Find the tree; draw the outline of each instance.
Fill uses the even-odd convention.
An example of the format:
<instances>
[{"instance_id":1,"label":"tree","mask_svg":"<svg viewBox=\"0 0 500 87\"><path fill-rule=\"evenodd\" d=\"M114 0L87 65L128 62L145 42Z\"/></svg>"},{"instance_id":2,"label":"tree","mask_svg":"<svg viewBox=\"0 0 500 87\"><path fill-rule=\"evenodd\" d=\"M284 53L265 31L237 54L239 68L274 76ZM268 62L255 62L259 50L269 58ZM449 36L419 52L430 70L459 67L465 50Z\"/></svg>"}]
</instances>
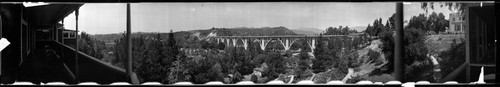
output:
<instances>
[{"instance_id":1,"label":"tree","mask_svg":"<svg viewBox=\"0 0 500 87\"><path fill-rule=\"evenodd\" d=\"M439 7L448 7L448 10L452 11L455 10L459 12L457 13L464 14L465 12L465 4L467 3L453 2L439 2L438 5L439 3ZM429 8L432 9L434 9L434 6L435 2L422 2L421 7L421 8L427 12L428 12Z\"/></svg>"},{"instance_id":2,"label":"tree","mask_svg":"<svg viewBox=\"0 0 500 87\"><path fill-rule=\"evenodd\" d=\"M420 14L417 16L413 16L410 20L407 26L405 26L405 29L410 28L421 29L425 31L428 31L429 30L427 26L428 26L427 18L428 19L424 14Z\"/></svg>"},{"instance_id":3,"label":"tree","mask_svg":"<svg viewBox=\"0 0 500 87\"><path fill-rule=\"evenodd\" d=\"M459 15L464 15L465 11L465 4L467 3L453 2L439 2L439 7L448 7L448 10L453 11L457 11L457 13L461 14ZM448 21L449 20L444 20L444 17L445 16L440 13L439 15L438 15L441 20L438 20L439 23L438 26L441 26L441 27L438 27L438 29L433 31L437 32L442 32L444 28L442 28L442 26L447 26L449 26ZM428 12L428 10L433 10L434 8L434 6L436 2L422 2L421 7L421 9L426 10L424 11ZM443 19L441 19L442 17Z\"/></svg>"},{"instance_id":4,"label":"tree","mask_svg":"<svg viewBox=\"0 0 500 87\"><path fill-rule=\"evenodd\" d=\"M436 23L436 29L433 31L438 32L444 32L449 25L449 21L445 19L445 16L441 13L439 13L437 17L437 19L435 23Z\"/></svg>"},{"instance_id":5,"label":"tree","mask_svg":"<svg viewBox=\"0 0 500 87\"><path fill-rule=\"evenodd\" d=\"M297 77L295 79L299 80L307 78L308 74L311 74L306 71L310 69L311 69L310 62L310 57L308 53L309 49L307 48L309 48L307 43L307 41L303 41L302 44L303 45L301 49L301 52L299 54L298 66L298 70L296 70Z\"/></svg>"},{"instance_id":6,"label":"tree","mask_svg":"<svg viewBox=\"0 0 500 87\"><path fill-rule=\"evenodd\" d=\"M386 28L387 26L389 30L390 28L390 31L395 30L394 24L395 22L395 14L396 13L392 14L391 18L390 16L386 23Z\"/></svg>"},{"instance_id":7,"label":"tree","mask_svg":"<svg viewBox=\"0 0 500 87\"><path fill-rule=\"evenodd\" d=\"M393 67L394 57L394 53L393 55L394 51L394 32L390 31L386 31L388 32L383 32L380 36L381 40L383 44L381 47L382 51L385 55L385 57L388 59L389 63L384 67L387 68L387 70L382 72L390 73L393 72Z\"/></svg>"},{"instance_id":8,"label":"tree","mask_svg":"<svg viewBox=\"0 0 500 87\"><path fill-rule=\"evenodd\" d=\"M429 51L428 50L424 42L426 35L423 30L419 29L411 28L409 28L404 30L404 36L403 40L404 50L403 48L404 54L404 63L406 67L405 68L405 79L408 81L419 81L421 80L432 81L433 79L431 75L433 74L425 74L433 71L432 70L433 65L429 63L425 63L428 59L427 55Z\"/></svg>"},{"instance_id":9,"label":"tree","mask_svg":"<svg viewBox=\"0 0 500 87\"><path fill-rule=\"evenodd\" d=\"M373 37L373 31L374 33L373 28L369 23L367 27L367 28L363 31L369 35L372 35Z\"/></svg>"},{"instance_id":10,"label":"tree","mask_svg":"<svg viewBox=\"0 0 500 87\"><path fill-rule=\"evenodd\" d=\"M454 39L453 41L450 48L442 52L438 55L438 57L444 59L441 61L446 61L444 62L440 62L440 66L443 67L457 67L461 65L465 60L465 51L466 51L465 47L465 43L466 42L462 41L459 43L457 43ZM441 74L442 73L444 74L452 72L452 71L456 69L450 68L441 68L442 70Z\"/></svg>"},{"instance_id":11,"label":"tree","mask_svg":"<svg viewBox=\"0 0 500 87\"><path fill-rule=\"evenodd\" d=\"M342 35L348 35L350 33L349 28L348 26L347 26L343 28L341 32L342 32Z\"/></svg>"},{"instance_id":12,"label":"tree","mask_svg":"<svg viewBox=\"0 0 500 87\"><path fill-rule=\"evenodd\" d=\"M347 26L343 27L345 26L339 26L338 28L336 27L331 27L327 28L325 33L323 34L328 35L347 35L351 33L355 33L357 32L356 30L352 30Z\"/></svg>"},{"instance_id":13,"label":"tree","mask_svg":"<svg viewBox=\"0 0 500 87\"><path fill-rule=\"evenodd\" d=\"M188 67L190 66L185 64L195 64L186 60L184 59L186 58L180 57L182 58L178 60L173 62L173 66L169 68L170 72L168 76L168 83L171 84L177 82L186 81L190 81L191 75L189 74L190 70L193 67Z\"/></svg>"},{"instance_id":14,"label":"tree","mask_svg":"<svg viewBox=\"0 0 500 87\"><path fill-rule=\"evenodd\" d=\"M222 50L226 49L225 48L225 44L224 43L220 43L217 45L217 49Z\"/></svg>"},{"instance_id":15,"label":"tree","mask_svg":"<svg viewBox=\"0 0 500 87\"><path fill-rule=\"evenodd\" d=\"M221 83L224 79L223 80L224 76L222 72L222 68L220 64L221 63L217 63L211 67L209 71L208 69L208 74L210 77L208 78L212 79L209 81L221 81Z\"/></svg>"},{"instance_id":16,"label":"tree","mask_svg":"<svg viewBox=\"0 0 500 87\"><path fill-rule=\"evenodd\" d=\"M236 66L236 68L237 72L238 72L243 75L245 75L253 73L253 68L255 68L255 66L251 61L253 60L253 56L256 55L249 50L245 50L240 48L238 51L238 56L236 58L238 62Z\"/></svg>"},{"instance_id":17,"label":"tree","mask_svg":"<svg viewBox=\"0 0 500 87\"><path fill-rule=\"evenodd\" d=\"M127 38L123 37L121 38L120 38L114 41L116 44L114 48L116 49L114 49L115 55L114 53L115 58L112 62L112 64L114 64L116 66L123 68L125 68L123 62L124 62L124 58L126 58L125 50L126 44L125 46L126 42L125 43L126 39ZM126 36L125 33L122 33L122 36Z\"/></svg>"},{"instance_id":18,"label":"tree","mask_svg":"<svg viewBox=\"0 0 500 87\"><path fill-rule=\"evenodd\" d=\"M255 83L258 83L258 77L254 74L252 74L251 77L251 81Z\"/></svg>"},{"instance_id":19,"label":"tree","mask_svg":"<svg viewBox=\"0 0 500 87\"><path fill-rule=\"evenodd\" d=\"M420 14L417 16L413 16L410 20L407 26L405 26L405 29L410 28L421 29L425 32L432 31L436 33L442 32L446 30L446 27L450 26L448 20L446 20L444 15L441 13L438 14L434 12L432 12L428 17L424 14Z\"/></svg>"},{"instance_id":20,"label":"tree","mask_svg":"<svg viewBox=\"0 0 500 87\"><path fill-rule=\"evenodd\" d=\"M176 57L179 52L179 49L176 43L175 37L174 36L174 32L173 34L172 29L169 34L168 42L167 43L167 47L170 49L168 53L172 53L169 55L174 56L173 59L174 57L175 59L175 55Z\"/></svg>"},{"instance_id":21,"label":"tree","mask_svg":"<svg viewBox=\"0 0 500 87\"><path fill-rule=\"evenodd\" d=\"M164 77L168 77L169 73L169 69L167 68L171 67L171 62L173 61L169 61L170 57L164 54L164 50L168 50L163 48L164 46L163 42L159 33L154 36L152 34L152 37L146 36L147 37L141 36L132 38L132 48L133 52L132 53L134 61L134 65L138 66L133 70L141 77L143 81L154 81L167 83L169 81Z\"/></svg>"},{"instance_id":22,"label":"tree","mask_svg":"<svg viewBox=\"0 0 500 87\"><path fill-rule=\"evenodd\" d=\"M365 32L372 36L378 36L379 33L384 31L385 30L385 26L382 24L382 20L380 17L379 19L375 19L373 23L373 26L368 25L367 30L366 28Z\"/></svg>"},{"instance_id":23,"label":"tree","mask_svg":"<svg viewBox=\"0 0 500 87\"><path fill-rule=\"evenodd\" d=\"M270 78L276 78L280 75L279 74L284 72L285 70L285 64L284 60L285 60L280 54L280 53L273 52L273 53L268 54L265 63L267 64L268 68L269 69L267 69L263 72L263 76Z\"/></svg>"},{"instance_id":24,"label":"tree","mask_svg":"<svg viewBox=\"0 0 500 87\"><path fill-rule=\"evenodd\" d=\"M236 53L236 48L234 47L227 47L224 49L224 53L225 52L227 53L223 54L223 59L222 57L221 61L222 59L221 64L223 68L223 72L233 72L235 68L236 62L237 62L236 59L238 56L237 51Z\"/></svg>"},{"instance_id":25,"label":"tree","mask_svg":"<svg viewBox=\"0 0 500 87\"><path fill-rule=\"evenodd\" d=\"M328 27L326 30L325 34L330 35L331 34L335 34L335 32L333 31L337 30L332 27Z\"/></svg>"},{"instance_id":26,"label":"tree","mask_svg":"<svg viewBox=\"0 0 500 87\"><path fill-rule=\"evenodd\" d=\"M241 73L237 72L236 72L232 75L234 76L230 79L232 79L231 82L232 83L236 83L242 81L243 77L244 78Z\"/></svg>"},{"instance_id":27,"label":"tree","mask_svg":"<svg viewBox=\"0 0 500 87\"><path fill-rule=\"evenodd\" d=\"M95 39L90 35L84 32L83 32L78 36L82 39L77 39L79 40L78 43L80 45L79 47L79 51L89 55L96 58L100 60L104 58L104 56L102 52L105 49L105 45L104 41L102 41Z\"/></svg>"},{"instance_id":28,"label":"tree","mask_svg":"<svg viewBox=\"0 0 500 87\"><path fill-rule=\"evenodd\" d=\"M329 69L332 64L332 60L329 58L332 57L327 55L326 50L323 42L324 40L322 34L320 34L320 35L317 39L316 49L315 47L314 51L315 59L313 60L313 64L312 68L314 73L323 72L327 70L325 69Z\"/></svg>"}]
</instances>

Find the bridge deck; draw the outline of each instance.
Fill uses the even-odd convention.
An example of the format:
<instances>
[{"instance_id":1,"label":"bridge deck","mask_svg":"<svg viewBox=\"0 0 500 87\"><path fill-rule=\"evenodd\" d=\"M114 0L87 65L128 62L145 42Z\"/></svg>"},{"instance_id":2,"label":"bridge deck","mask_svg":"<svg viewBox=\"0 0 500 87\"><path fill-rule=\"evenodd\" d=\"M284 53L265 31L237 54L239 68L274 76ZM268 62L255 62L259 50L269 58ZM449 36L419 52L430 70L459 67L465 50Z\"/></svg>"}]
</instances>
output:
<instances>
[{"instance_id":1,"label":"bridge deck","mask_svg":"<svg viewBox=\"0 0 500 87\"><path fill-rule=\"evenodd\" d=\"M319 35L282 35L280 36L216 36L217 39L217 37L220 38L298 38L313 37L319 37ZM340 37L355 36L359 36L357 35L322 35L322 37Z\"/></svg>"}]
</instances>

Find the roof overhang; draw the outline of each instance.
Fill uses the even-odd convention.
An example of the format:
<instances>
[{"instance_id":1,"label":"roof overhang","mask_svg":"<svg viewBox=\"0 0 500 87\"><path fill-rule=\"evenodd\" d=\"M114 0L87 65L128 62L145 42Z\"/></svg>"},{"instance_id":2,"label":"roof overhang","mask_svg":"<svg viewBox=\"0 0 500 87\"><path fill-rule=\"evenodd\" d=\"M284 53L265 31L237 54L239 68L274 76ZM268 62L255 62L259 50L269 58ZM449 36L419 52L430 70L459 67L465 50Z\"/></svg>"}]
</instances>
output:
<instances>
[{"instance_id":1,"label":"roof overhang","mask_svg":"<svg viewBox=\"0 0 500 87\"><path fill-rule=\"evenodd\" d=\"M70 14L82 6L84 4L50 4L48 5L37 6L31 7L27 7L27 12L26 14L28 18L27 19L30 25L36 26L39 27L47 27L56 25L57 23Z\"/></svg>"}]
</instances>

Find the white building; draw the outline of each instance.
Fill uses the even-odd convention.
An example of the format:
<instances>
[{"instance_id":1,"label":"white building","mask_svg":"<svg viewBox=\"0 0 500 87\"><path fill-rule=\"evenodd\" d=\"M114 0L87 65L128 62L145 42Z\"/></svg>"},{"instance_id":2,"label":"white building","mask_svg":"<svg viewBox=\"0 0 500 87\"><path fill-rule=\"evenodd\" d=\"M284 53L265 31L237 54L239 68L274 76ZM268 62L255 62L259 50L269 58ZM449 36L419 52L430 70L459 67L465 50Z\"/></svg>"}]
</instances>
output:
<instances>
[{"instance_id":1,"label":"white building","mask_svg":"<svg viewBox=\"0 0 500 87\"><path fill-rule=\"evenodd\" d=\"M451 13L449 17L450 17L449 20L449 28L447 28L446 32L451 33L465 33L465 17L461 15L458 13Z\"/></svg>"}]
</instances>

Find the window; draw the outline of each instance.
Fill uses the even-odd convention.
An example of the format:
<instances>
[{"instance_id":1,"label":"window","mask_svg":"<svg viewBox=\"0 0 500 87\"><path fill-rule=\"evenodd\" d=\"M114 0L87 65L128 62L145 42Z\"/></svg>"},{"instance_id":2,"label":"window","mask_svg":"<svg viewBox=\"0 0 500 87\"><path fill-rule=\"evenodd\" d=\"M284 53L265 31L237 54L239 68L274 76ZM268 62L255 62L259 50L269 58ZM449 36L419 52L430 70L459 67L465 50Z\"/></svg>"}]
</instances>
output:
<instances>
[{"instance_id":1,"label":"window","mask_svg":"<svg viewBox=\"0 0 500 87\"><path fill-rule=\"evenodd\" d=\"M76 36L75 35L72 31L70 34L71 39L72 38Z\"/></svg>"},{"instance_id":2,"label":"window","mask_svg":"<svg viewBox=\"0 0 500 87\"><path fill-rule=\"evenodd\" d=\"M64 35L65 38L69 37L69 33L65 32Z\"/></svg>"},{"instance_id":3,"label":"window","mask_svg":"<svg viewBox=\"0 0 500 87\"><path fill-rule=\"evenodd\" d=\"M64 38L75 38L76 37L76 33L75 32L67 31L68 32L64 32Z\"/></svg>"},{"instance_id":4,"label":"window","mask_svg":"<svg viewBox=\"0 0 500 87\"><path fill-rule=\"evenodd\" d=\"M463 28L459 31L463 31L465 29L465 25L461 25L461 28Z\"/></svg>"}]
</instances>

